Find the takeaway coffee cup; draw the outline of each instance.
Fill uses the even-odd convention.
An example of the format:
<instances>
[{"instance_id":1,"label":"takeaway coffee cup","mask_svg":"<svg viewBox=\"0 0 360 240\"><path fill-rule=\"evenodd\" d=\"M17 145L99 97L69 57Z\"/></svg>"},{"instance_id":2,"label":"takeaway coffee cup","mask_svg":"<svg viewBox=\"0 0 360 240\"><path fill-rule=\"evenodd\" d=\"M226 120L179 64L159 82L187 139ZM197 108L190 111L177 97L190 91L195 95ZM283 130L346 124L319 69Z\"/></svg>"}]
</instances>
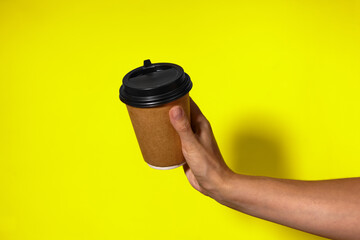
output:
<instances>
[{"instance_id":1,"label":"takeaway coffee cup","mask_svg":"<svg viewBox=\"0 0 360 240\"><path fill-rule=\"evenodd\" d=\"M120 88L120 100L125 103L145 162L151 167L157 169L172 169L180 166L185 163L181 148L181 142L177 133L171 124L169 117L169 111L172 106L179 105L183 107L186 116L190 121L190 105L189 92L192 87L192 83L189 77L180 66L170 63L153 63L149 60L145 60L144 65L133 70L126 74Z\"/></svg>"}]
</instances>

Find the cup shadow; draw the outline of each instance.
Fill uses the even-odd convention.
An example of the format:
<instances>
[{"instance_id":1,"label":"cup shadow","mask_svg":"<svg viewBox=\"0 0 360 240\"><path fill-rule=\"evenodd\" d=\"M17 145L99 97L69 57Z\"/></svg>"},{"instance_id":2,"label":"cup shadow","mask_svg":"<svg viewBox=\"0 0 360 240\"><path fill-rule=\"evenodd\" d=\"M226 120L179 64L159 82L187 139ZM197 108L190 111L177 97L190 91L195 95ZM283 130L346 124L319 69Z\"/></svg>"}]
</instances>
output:
<instances>
[{"instance_id":1,"label":"cup shadow","mask_svg":"<svg viewBox=\"0 0 360 240\"><path fill-rule=\"evenodd\" d=\"M230 168L237 173L260 176L264 176L280 178L284 178L291 177L291 172L289 164L290 159L288 157L286 145L289 140L284 133L286 132L280 124L264 117L254 116L238 122L241 123L238 128L233 131L232 140L232 156L229 163Z\"/></svg>"}]
</instances>

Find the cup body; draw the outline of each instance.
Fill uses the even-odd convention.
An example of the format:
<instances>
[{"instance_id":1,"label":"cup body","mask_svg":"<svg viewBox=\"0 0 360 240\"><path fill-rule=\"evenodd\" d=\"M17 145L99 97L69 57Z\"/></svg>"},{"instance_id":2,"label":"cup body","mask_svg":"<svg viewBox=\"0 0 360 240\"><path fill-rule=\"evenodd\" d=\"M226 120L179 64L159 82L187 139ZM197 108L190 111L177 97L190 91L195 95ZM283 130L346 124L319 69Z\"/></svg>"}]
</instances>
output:
<instances>
[{"instance_id":1,"label":"cup body","mask_svg":"<svg viewBox=\"0 0 360 240\"><path fill-rule=\"evenodd\" d=\"M187 94L173 101L160 106L148 108L140 108L126 105L137 139L143 157L146 163L151 167L158 169L170 169L178 167L184 164L185 162L182 151L180 138L170 122L169 113L170 108L176 105L180 106L184 109L186 117L190 120L190 105L189 92Z\"/></svg>"}]
</instances>

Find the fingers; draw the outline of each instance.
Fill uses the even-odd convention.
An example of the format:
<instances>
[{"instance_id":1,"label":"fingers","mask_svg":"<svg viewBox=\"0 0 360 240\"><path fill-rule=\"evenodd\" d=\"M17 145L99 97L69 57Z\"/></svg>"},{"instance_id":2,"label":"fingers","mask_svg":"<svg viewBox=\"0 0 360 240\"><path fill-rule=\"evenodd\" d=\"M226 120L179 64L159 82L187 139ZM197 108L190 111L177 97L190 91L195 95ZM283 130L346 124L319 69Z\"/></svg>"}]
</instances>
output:
<instances>
[{"instance_id":1,"label":"fingers","mask_svg":"<svg viewBox=\"0 0 360 240\"><path fill-rule=\"evenodd\" d=\"M203 117L203 115L201 111L197 105L190 96L190 106L191 118L191 122L195 122L199 120Z\"/></svg>"},{"instance_id":2,"label":"fingers","mask_svg":"<svg viewBox=\"0 0 360 240\"><path fill-rule=\"evenodd\" d=\"M198 147L199 144L197 139L193 131L192 130L191 125L188 119L185 115L184 110L179 106L174 106L169 110L170 121L180 137L182 145L183 150L187 151L185 152L190 152Z\"/></svg>"},{"instance_id":3,"label":"fingers","mask_svg":"<svg viewBox=\"0 0 360 240\"><path fill-rule=\"evenodd\" d=\"M199 123L204 121L205 120L206 120L205 116L203 115L200 109L197 105L190 96L190 106L191 118L191 122L194 123Z\"/></svg>"},{"instance_id":4,"label":"fingers","mask_svg":"<svg viewBox=\"0 0 360 240\"><path fill-rule=\"evenodd\" d=\"M194 174L188 165L189 164L185 164L183 167L185 174L188 180L192 187L196 189L198 191L202 192L202 189L199 184Z\"/></svg>"},{"instance_id":5,"label":"fingers","mask_svg":"<svg viewBox=\"0 0 360 240\"><path fill-rule=\"evenodd\" d=\"M206 118L202 113L200 109L196 103L195 103L191 97L190 96L190 101L191 119L191 124L195 132L199 131L200 130L210 130L211 128L210 124Z\"/></svg>"}]
</instances>

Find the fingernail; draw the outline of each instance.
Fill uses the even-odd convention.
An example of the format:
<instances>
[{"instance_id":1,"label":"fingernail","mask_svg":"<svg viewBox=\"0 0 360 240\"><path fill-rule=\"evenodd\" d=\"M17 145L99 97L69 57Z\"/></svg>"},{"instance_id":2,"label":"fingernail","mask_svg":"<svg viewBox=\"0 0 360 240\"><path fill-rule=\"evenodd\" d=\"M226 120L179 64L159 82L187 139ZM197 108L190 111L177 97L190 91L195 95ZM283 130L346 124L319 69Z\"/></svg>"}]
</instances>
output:
<instances>
[{"instance_id":1,"label":"fingernail","mask_svg":"<svg viewBox=\"0 0 360 240\"><path fill-rule=\"evenodd\" d=\"M172 117L176 120L177 120L181 119L183 112L181 108L180 107L176 107L176 108L172 110Z\"/></svg>"}]
</instances>

